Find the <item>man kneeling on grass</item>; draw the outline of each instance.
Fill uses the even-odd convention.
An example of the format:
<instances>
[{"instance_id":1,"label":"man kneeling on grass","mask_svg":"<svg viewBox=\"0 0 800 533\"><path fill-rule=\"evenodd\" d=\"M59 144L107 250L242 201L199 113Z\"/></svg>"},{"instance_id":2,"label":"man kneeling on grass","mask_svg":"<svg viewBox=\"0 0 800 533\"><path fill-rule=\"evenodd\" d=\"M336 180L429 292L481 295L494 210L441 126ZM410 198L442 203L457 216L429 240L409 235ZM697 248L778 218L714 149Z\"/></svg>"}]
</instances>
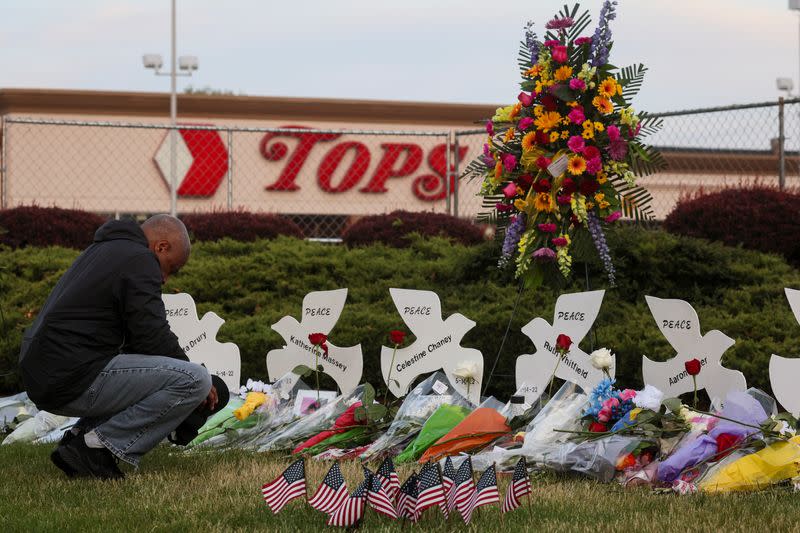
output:
<instances>
[{"instance_id":1,"label":"man kneeling on grass","mask_svg":"<svg viewBox=\"0 0 800 533\"><path fill-rule=\"evenodd\" d=\"M76 426L66 433L51 455L52 461L70 477L123 478L118 459L137 466L141 457L174 431L191 415L211 413L218 404L218 379L212 380L206 368L189 361L169 327L161 294L161 286L188 261L190 242L185 226L176 218L166 215L155 215L139 226L135 221L110 221L97 230L93 243L81 254L57 283L34 323L25 333L20 354L20 364L27 393L40 409L62 415L81 417Z\"/></svg>"}]
</instances>

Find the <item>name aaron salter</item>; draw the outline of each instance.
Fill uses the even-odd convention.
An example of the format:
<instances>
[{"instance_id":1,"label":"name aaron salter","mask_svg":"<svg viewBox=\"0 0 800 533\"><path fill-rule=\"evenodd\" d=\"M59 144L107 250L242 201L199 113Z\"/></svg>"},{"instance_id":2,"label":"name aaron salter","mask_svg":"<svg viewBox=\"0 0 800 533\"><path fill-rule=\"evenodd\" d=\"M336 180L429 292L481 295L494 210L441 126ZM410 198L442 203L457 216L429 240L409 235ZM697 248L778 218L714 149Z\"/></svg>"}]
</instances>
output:
<instances>
[{"instance_id":1,"label":"name aaron salter","mask_svg":"<svg viewBox=\"0 0 800 533\"><path fill-rule=\"evenodd\" d=\"M561 356L562 364L576 372L577 375L583 378L588 378L588 370L580 367L577 362L571 359L565 354ZM549 341L545 341L544 348L553 354L558 356L558 349L554 346L550 345Z\"/></svg>"},{"instance_id":2,"label":"name aaron salter","mask_svg":"<svg viewBox=\"0 0 800 533\"><path fill-rule=\"evenodd\" d=\"M401 361L396 364L396 372L401 372L405 369L413 365L437 349L451 342L453 335L449 335L434 343L429 344L426 350L414 354L405 360Z\"/></svg>"},{"instance_id":3,"label":"name aaron salter","mask_svg":"<svg viewBox=\"0 0 800 533\"><path fill-rule=\"evenodd\" d=\"M344 372L347 370L347 365L327 355L321 349L319 355L320 359L332 366L337 368ZM294 336L290 336L290 342L295 345L304 350L307 351L313 355L315 355L314 346L307 343L301 339L299 339Z\"/></svg>"}]
</instances>

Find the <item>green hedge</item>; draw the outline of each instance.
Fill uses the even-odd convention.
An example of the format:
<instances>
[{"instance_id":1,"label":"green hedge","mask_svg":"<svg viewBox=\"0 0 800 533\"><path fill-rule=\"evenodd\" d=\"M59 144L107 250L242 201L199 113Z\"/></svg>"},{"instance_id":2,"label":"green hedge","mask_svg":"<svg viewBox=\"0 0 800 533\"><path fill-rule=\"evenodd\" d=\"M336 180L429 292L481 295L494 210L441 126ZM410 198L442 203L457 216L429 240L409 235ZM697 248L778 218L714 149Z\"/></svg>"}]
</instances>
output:
<instances>
[{"instance_id":1,"label":"green hedge","mask_svg":"<svg viewBox=\"0 0 800 533\"><path fill-rule=\"evenodd\" d=\"M403 325L388 295L390 286L435 290L440 296L445 317L457 311L478 322L462 344L482 350L488 371L497 352L518 288L510 273L497 271L495 243L464 247L439 238L417 239L410 248L398 249L378 245L354 249L281 237L274 241L238 242L230 240L197 244L186 267L167 284L165 291L192 293L201 314L213 310L225 319L218 340L238 343L242 354L243 377L266 378L265 354L284 343L269 326L285 315L299 316L303 296L309 291L349 287L348 302L330 340L341 347L362 343L365 360L365 380L379 384L379 352L389 330ZM738 341L722 358L725 365L743 371L751 384L769 391L767 368L770 353L800 357L800 327L793 318L782 288L800 286L800 273L778 257L656 231L621 227L608 234L618 273L619 286L607 292L595 330L596 346L607 346L618 354L618 379L627 386L641 385L641 354L663 360L674 354L659 332L646 306L644 295L685 299L695 305L703 331L719 329ZM0 339L0 384L4 394L20 388L15 366L22 330L30 324L51 288L78 252L61 248L28 248L0 251L0 302L4 317ZM539 289L524 292L496 372L509 377L495 378L491 392L506 397L512 390L516 355L534 350L519 328L536 315L551 319L557 290ZM597 265L587 266L591 288L602 288L604 276ZM582 290L585 286L582 275L564 291ZM583 274L585 265L576 265L576 272ZM589 350L588 338L581 345Z\"/></svg>"}]
</instances>

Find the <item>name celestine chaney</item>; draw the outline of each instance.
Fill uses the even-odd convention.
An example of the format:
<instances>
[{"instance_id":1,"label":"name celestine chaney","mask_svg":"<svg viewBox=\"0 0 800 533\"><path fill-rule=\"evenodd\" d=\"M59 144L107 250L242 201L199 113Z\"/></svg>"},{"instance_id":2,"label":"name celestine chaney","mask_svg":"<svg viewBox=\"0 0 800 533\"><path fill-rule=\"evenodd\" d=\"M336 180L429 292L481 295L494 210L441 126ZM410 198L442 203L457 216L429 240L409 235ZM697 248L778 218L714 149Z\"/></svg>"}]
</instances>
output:
<instances>
[{"instance_id":1,"label":"name celestine chaney","mask_svg":"<svg viewBox=\"0 0 800 533\"><path fill-rule=\"evenodd\" d=\"M343 372L347 372L347 366L339 361L325 354L325 352L320 350L319 357L325 362L339 369ZM302 349L314 355L314 347L301 339L299 339L294 336L290 336L290 342Z\"/></svg>"},{"instance_id":2,"label":"name celestine chaney","mask_svg":"<svg viewBox=\"0 0 800 533\"><path fill-rule=\"evenodd\" d=\"M588 378L588 370L582 369L575 361L568 358L566 354L561 356L561 360L564 365L576 372L576 374L584 378ZM558 355L558 352L555 346L550 345L548 341L545 341L544 348L555 355Z\"/></svg>"},{"instance_id":3,"label":"name celestine chaney","mask_svg":"<svg viewBox=\"0 0 800 533\"><path fill-rule=\"evenodd\" d=\"M396 371L400 372L416 363L437 349L451 342L453 335L449 335L434 343L429 344L426 350L414 354L404 361L398 362L396 366Z\"/></svg>"}]
</instances>

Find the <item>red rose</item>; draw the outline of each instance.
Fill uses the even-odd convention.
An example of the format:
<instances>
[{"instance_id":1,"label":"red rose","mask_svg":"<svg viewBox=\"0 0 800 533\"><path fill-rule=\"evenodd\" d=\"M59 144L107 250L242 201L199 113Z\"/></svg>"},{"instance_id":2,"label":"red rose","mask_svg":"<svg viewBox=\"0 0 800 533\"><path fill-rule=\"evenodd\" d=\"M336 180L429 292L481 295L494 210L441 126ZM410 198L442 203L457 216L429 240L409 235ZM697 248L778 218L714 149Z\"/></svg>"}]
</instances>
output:
<instances>
[{"instance_id":1,"label":"red rose","mask_svg":"<svg viewBox=\"0 0 800 533\"><path fill-rule=\"evenodd\" d=\"M399 330L392 330L389 334L391 342L397 345L402 344L406 335L405 331Z\"/></svg>"},{"instance_id":2,"label":"red rose","mask_svg":"<svg viewBox=\"0 0 800 533\"><path fill-rule=\"evenodd\" d=\"M695 376L699 374L701 369L701 363L697 358L690 360L685 363L685 368L688 374L692 376Z\"/></svg>"},{"instance_id":3,"label":"red rose","mask_svg":"<svg viewBox=\"0 0 800 533\"><path fill-rule=\"evenodd\" d=\"M597 157L601 156L600 150L596 146L590 145L586 145L583 151L584 158L588 160Z\"/></svg>"},{"instance_id":4,"label":"red rose","mask_svg":"<svg viewBox=\"0 0 800 533\"><path fill-rule=\"evenodd\" d=\"M577 186L575 182L572 178L566 177L562 183L562 189L564 194L568 195L573 193L577 191Z\"/></svg>"},{"instance_id":5,"label":"red rose","mask_svg":"<svg viewBox=\"0 0 800 533\"><path fill-rule=\"evenodd\" d=\"M308 336L309 341L314 345L321 345L327 342L327 336L322 333L313 333Z\"/></svg>"},{"instance_id":6,"label":"red rose","mask_svg":"<svg viewBox=\"0 0 800 533\"><path fill-rule=\"evenodd\" d=\"M599 422L592 422L589 426L588 430L591 432L604 432L608 431L608 427L606 425Z\"/></svg>"},{"instance_id":7,"label":"red rose","mask_svg":"<svg viewBox=\"0 0 800 533\"><path fill-rule=\"evenodd\" d=\"M735 435L726 433L722 433L716 437L717 449L717 453L721 454L725 452L729 449L734 446L738 443L740 439Z\"/></svg>"},{"instance_id":8,"label":"red rose","mask_svg":"<svg viewBox=\"0 0 800 533\"><path fill-rule=\"evenodd\" d=\"M551 188L551 184L548 179L544 178L536 182L533 187L536 192L543 193L549 193Z\"/></svg>"},{"instance_id":9,"label":"red rose","mask_svg":"<svg viewBox=\"0 0 800 533\"><path fill-rule=\"evenodd\" d=\"M591 196L599 189L599 185L597 181L593 179L583 179L580 185L580 192L585 196Z\"/></svg>"},{"instance_id":10,"label":"red rose","mask_svg":"<svg viewBox=\"0 0 800 533\"><path fill-rule=\"evenodd\" d=\"M563 45L557 45L552 48L552 59L558 63L566 63L569 59L567 51L567 47Z\"/></svg>"},{"instance_id":11,"label":"red rose","mask_svg":"<svg viewBox=\"0 0 800 533\"><path fill-rule=\"evenodd\" d=\"M571 338L568 336L563 334L559 334L556 341L556 347L559 352L564 353L568 352L572 344Z\"/></svg>"},{"instance_id":12,"label":"red rose","mask_svg":"<svg viewBox=\"0 0 800 533\"><path fill-rule=\"evenodd\" d=\"M547 157L543 156L539 156L536 161L536 166L542 170L546 170L547 168L551 163L551 159Z\"/></svg>"},{"instance_id":13,"label":"red rose","mask_svg":"<svg viewBox=\"0 0 800 533\"><path fill-rule=\"evenodd\" d=\"M523 174L517 178L517 183L521 188L526 189L530 187L534 179L532 175L528 174Z\"/></svg>"},{"instance_id":14,"label":"red rose","mask_svg":"<svg viewBox=\"0 0 800 533\"><path fill-rule=\"evenodd\" d=\"M540 102L544 107L546 111L552 112L557 110L557 102L556 98L549 94L541 96Z\"/></svg>"}]
</instances>

